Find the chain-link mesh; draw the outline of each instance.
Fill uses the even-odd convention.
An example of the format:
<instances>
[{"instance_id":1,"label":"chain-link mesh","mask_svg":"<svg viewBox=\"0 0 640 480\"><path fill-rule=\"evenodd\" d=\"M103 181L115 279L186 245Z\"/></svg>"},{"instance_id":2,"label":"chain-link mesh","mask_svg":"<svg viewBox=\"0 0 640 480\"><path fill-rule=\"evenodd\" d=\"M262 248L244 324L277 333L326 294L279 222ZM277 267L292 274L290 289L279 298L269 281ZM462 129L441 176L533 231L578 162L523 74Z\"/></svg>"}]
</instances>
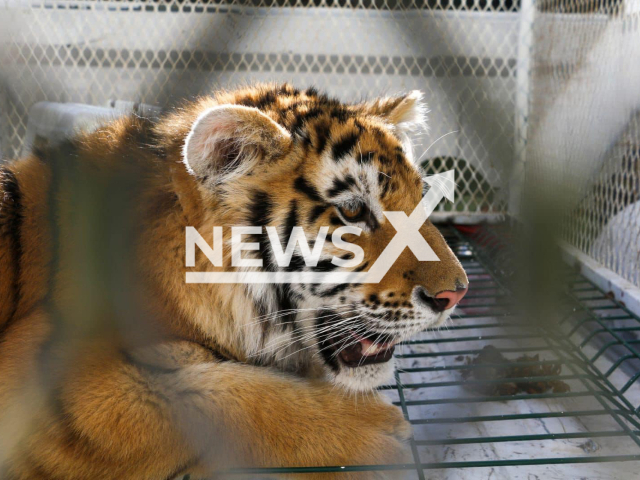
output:
<instances>
[{"instance_id":1,"label":"chain-link mesh","mask_svg":"<svg viewBox=\"0 0 640 480\"><path fill-rule=\"evenodd\" d=\"M101 106L113 99L136 101L168 107L192 96L205 94L217 88L259 81L288 81L303 87L313 84L346 101L420 88L425 91L430 110L430 133L416 137L416 151L432 170L457 165L458 203L448 209L463 214L501 213L505 208L506 178L514 150L518 23L517 2L510 0L261 0L201 1L24 1L0 0L0 24L6 35L2 58L6 90L1 109L4 156L16 156L22 149L29 110L37 101L75 102Z\"/></svg>"},{"instance_id":2,"label":"chain-link mesh","mask_svg":"<svg viewBox=\"0 0 640 480\"><path fill-rule=\"evenodd\" d=\"M602 264L636 285L640 284L640 0L544 0L538 3L533 30L532 73L528 135L526 181L540 197L557 199L559 208L568 220L563 223L563 234L567 241Z\"/></svg>"}]
</instances>

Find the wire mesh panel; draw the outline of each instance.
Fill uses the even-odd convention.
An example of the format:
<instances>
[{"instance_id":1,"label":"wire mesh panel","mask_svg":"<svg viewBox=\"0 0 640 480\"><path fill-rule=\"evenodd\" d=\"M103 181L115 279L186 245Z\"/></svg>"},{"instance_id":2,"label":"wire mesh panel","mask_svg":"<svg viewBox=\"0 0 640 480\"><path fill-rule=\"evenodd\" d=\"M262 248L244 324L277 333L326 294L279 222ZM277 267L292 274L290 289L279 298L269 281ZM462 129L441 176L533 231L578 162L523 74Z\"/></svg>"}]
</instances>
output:
<instances>
[{"instance_id":1,"label":"wire mesh panel","mask_svg":"<svg viewBox=\"0 0 640 480\"><path fill-rule=\"evenodd\" d=\"M457 166L458 201L453 210L466 214L501 213L507 196L506 177L514 154L518 24L517 3L512 0L394 0L304 1L300 0L210 1L83 1L1 0L0 9L4 95L1 109L4 156L18 156L25 136L29 110L37 101L76 102L102 106L114 99L136 101L168 107L193 96L254 81L289 81L298 86L315 85L346 101L416 89L423 90L430 109L430 133L419 132L416 137L416 153L422 160L439 159L429 163L431 171Z\"/></svg>"},{"instance_id":2,"label":"wire mesh panel","mask_svg":"<svg viewBox=\"0 0 640 480\"><path fill-rule=\"evenodd\" d=\"M537 3L532 42L530 115L527 134L526 183L541 196L556 198L558 206L567 217L563 233L568 242L635 285L640 285L639 269L640 247L640 104L640 0L612 1L546 0Z\"/></svg>"},{"instance_id":3,"label":"wire mesh panel","mask_svg":"<svg viewBox=\"0 0 640 480\"><path fill-rule=\"evenodd\" d=\"M607 267L636 285L640 285L640 112L636 112L630 119L620 136L612 146L599 172L595 175L593 183L581 199L567 226L566 237L575 245Z\"/></svg>"}]
</instances>

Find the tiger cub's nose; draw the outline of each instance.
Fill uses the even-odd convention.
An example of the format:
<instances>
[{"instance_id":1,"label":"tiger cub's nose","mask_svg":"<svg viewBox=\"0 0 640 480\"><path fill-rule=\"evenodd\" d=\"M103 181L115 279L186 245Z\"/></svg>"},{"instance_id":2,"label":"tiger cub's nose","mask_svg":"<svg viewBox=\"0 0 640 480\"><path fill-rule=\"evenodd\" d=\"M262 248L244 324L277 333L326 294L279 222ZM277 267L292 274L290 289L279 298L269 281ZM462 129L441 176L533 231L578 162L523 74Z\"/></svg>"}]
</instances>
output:
<instances>
[{"instance_id":1,"label":"tiger cub's nose","mask_svg":"<svg viewBox=\"0 0 640 480\"><path fill-rule=\"evenodd\" d=\"M415 298L420 305L429 307L437 312L441 312L452 308L457 305L467 292L469 288L465 287L459 288L454 291L442 291L434 296L430 296L424 287L418 286L416 289Z\"/></svg>"}]
</instances>

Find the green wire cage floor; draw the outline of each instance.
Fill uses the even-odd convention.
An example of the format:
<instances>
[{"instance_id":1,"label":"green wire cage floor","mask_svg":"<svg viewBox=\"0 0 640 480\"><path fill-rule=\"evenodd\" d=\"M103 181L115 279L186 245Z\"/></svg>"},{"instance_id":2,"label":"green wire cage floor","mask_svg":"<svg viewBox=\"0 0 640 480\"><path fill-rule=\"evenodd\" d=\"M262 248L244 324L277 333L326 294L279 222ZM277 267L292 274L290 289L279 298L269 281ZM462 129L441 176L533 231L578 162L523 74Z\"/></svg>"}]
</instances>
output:
<instances>
[{"instance_id":1,"label":"green wire cage floor","mask_svg":"<svg viewBox=\"0 0 640 480\"><path fill-rule=\"evenodd\" d=\"M395 384L383 387L414 427L414 437L411 442L414 463L401 465L330 466L319 468L252 469L232 472L229 478L242 474L255 478L275 477L283 473L337 472L354 471L392 471L391 478L517 478L530 479L565 478L640 479L640 441L640 319L577 273L568 269L566 298L553 328L532 324L524 325L512 315L507 266L511 264L503 240L509 232L498 227L458 230L447 226L443 233L465 267L470 280L470 289L449 326L437 332L425 332L396 350L397 366ZM504 368L506 363L473 362L488 344L518 375L513 378L487 378L473 372ZM497 387L524 385L533 387L533 391L496 392ZM541 382L563 387L551 389L538 388Z\"/></svg>"}]
</instances>

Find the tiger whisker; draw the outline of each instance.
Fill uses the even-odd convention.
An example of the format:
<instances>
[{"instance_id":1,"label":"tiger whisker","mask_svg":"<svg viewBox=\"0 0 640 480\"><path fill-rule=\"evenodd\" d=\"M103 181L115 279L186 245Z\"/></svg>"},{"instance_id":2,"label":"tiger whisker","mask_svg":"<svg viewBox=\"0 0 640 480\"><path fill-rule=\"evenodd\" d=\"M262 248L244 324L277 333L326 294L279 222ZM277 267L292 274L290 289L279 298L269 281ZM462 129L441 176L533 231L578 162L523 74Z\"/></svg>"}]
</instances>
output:
<instances>
[{"instance_id":1,"label":"tiger whisker","mask_svg":"<svg viewBox=\"0 0 640 480\"><path fill-rule=\"evenodd\" d=\"M283 316L289 315L293 313L297 313L307 311L316 311L326 309L345 308L356 305L352 303L350 304L334 305L328 306L324 306L313 308L297 309L293 309L281 310L271 313L256 317L251 320L261 320L258 322L251 322L244 325L245 327L262 323L271 319L274 319Z\"/></svg>"},{"instance_id":2,"label":"tiger whisker","mask_svg":"<svg viewBox=\"0 0 640 480\"><path fill-rule=\"evenodd\" d=\"M345 345L345 343L349 341L350 339L345 340L340 348L333 353L331 357L335 357L337 356L343 351L347 348L348 348L360 342L359 338L355 338L354 340ZM362 326L365 328L355 331L354 332L356 335L362 331L366 331L366 327Z\"/></svg>"},{"instance_id":3,"label":"tiger whisker","mask_svg":"<svg viewBox=\"0 0 640 480\"><path fill-rule=\"evenodd\" d=\"M317 340L317 341L311 344L294 351L286 356L282 358L285 359L304 350L311 348L318 345L324 341L331 336L332 336L336 333L334 332L327 332L321 336ZM285 346L277 351L276 354L285 349L287 348ZM349 330L346 331L350 331L350 328Z\"/></svg>"},{"instance_id":4,"label":"tiger whisker","mask_svg":"<svg viewBox=\"0 0 640 480\"><path fill-rule=\"evenodd\" d=\"M451 134L460 132L458 131L460 130L455 130L444 134L439 137L433 142L430 145L416 161L416 163L419 163L428 152L430 149L432 147L440 140L445 137Z\"/></svg>"},{"instance_id":5,"label":"tiger whisker","mask_svg":"<svg viewBox=\"0 0 640 480\"><path fill-rule=\"evenodd\" d=\"M273 345L273 344L266 346L260 351L250 356L256 356L267 351L271 351L274 347L278 349L274 354L276 354L294 344L295 343L303 341L323 333L328 332L332 334L339 334L333 331L338 326L344 326L344 331L347 332L351 328L346 327L346 323L353 320L361 317L362 315L346 318L338 322L308 332L303 335L290 340L286 338L286 345L282 346L277 344ZM316 327L313 325L305 328L311 328ZM345 332L339 332L340 334Z\"/></svg>"},{"instance_id":6,"label":"tiger whisker","mask_svg":"<svg viewBox=\"0 0 640 480\"><path fill-rule=\"evenodd\" d=\"M295 354L299 352L307 349L317 345L323 341L318 341L308 346L298 350L282 358L284 359L288 358L290 356ZM351 329L348 330L351 331Z\"/></svg>"}]
</instances>

